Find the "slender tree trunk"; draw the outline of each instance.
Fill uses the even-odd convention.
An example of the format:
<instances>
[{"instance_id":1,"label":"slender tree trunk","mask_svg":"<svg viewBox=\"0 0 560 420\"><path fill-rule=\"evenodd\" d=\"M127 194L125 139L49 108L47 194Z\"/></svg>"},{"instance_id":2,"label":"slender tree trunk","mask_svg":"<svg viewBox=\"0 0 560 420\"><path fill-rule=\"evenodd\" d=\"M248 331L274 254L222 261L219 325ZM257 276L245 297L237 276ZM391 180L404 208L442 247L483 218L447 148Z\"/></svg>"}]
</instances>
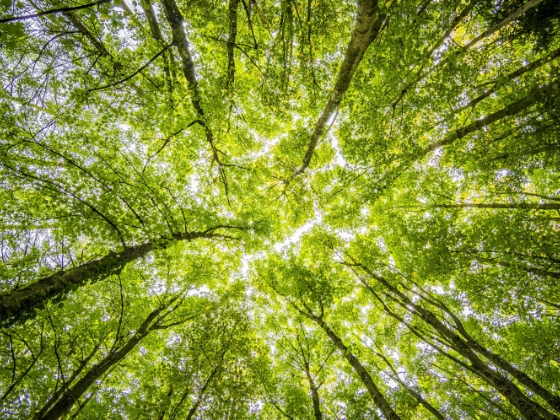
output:
<instances>
[{"instance_id":1,"label":"slender tree trunk","mask_svg":"<svg viewBox=\"0 0 560 420\"><path fill-rule=\"evenodd\" d=\"M141 4L145 16L148 22L152 36L154 39L161 43L162 47L163 46L167 45L162 35L160 27L158 22L156 16L155 12L150 0L141 0L140 4ZM164 73L167 80L168 88L171 92L173 88L171 73L170 72L169 65L168 52L166 51L163 56L164 66Z\"/></svg>"},{"instance_id":2,"label":"slender tree trunk","mask_svg":"<svg viewBox=\"0 0 560 420\"><path fill-rule=\"evenodd\" d=\"M482 354L495 365L508 373L526 387L540 396L553 408L558 412L560 412L560 397L555 396L527 375L497 355L485 348L475 341L471 339L467 341L473 349Z\"/></svg>"},{"instance_id":3,"label":"slender tree trunk","mask_svg":"<svg viewBox=\"0 0 560 420\"><path fill-rule=\"evenodd\" d=\"M430 59L432 55L437 49L441 47L448 37L463 20L472 10L476 4L478 0L471 0L458 15L454 18L449 27L439 39L430 49L426 55L426 59ZM417 79L412 80L404 86L399 94L391 103L391 108L395 109L398 104L403 98L406 93L425 77L430 73L430 71L424 72L423 71L427 65L427 63L419 67Z\"/></svg>"},{"instance_id":4,"label":"slender tree trunk","mask_svg":"<svg viewBox=\"0 0 560 420\"><path fill-rule=\"evenodd\" d=\"M230 0L229 7L229 33L227 45L228 62L227 73L227 81L226 85L228 88L234 86L235 72L235 64L234 49L236 40L237 30L237 11L239 3L239 0Z\"/></svg>"},{"instance_id":5,"label":"slender tree trunk","mask_svg":"<svg viewBox=\"0 0 560 420\"><path fill-rule=\"evenodd\" d=\"M330 327L323 321L323 311L321 306L321 313L318 317L310 311L308 312L300 308L295 304L286 296L279 292L279 290L269 283L273 290L285 297L288 302L294 309L307 318L319 325L325 332L336 348L340 350L345 358L356 372L367 389L375 404L380 410L387 420L401 420L392 408L382 393L377 387L372 378L358 359L351 353L349 349Z\"/></svg>"},{"instance_id":6,"label":"slender tree trunk","mask_svg":"<svg viewBox=\"0 0 560 420\"><path fill-rule=\"evenodd\" d=\"M323 418L322 412L320 407L320 403L319 390L315 383L312 376L306 363L306 375L309 383L313 405L314 416L316 420L322 420Z\"/></svg>"},{"instance_id":7,"label":"slender tree trunk","mask_svg":"<svg viewBox=\"0 0 560 420\"><path fill-rule=\"evenodd\" d=\"M51 397L39 411L35 414L34 419L41 419L50 408L58 399L70 386L73 383L97 352L99 348L101 343L99 342L92 350L89 354L79 365L77 369L73 372L71 377L66 381L60 389L51 396Z\"/></svg>"},{"instance_id":8,"label":"slender tree trunk","mask_svg":"<svg viewBox=\"0 0 560 420\"><path fill-rule=\"evenodd\" d=\"M189 86L191 95L191 102L200 120L199 124L204 128L206 139L211 148L212 152L213 161L217 163L219 168L220 177L224 185L226 195L228 195L228 186L224 168L221 161L220 152L216 146L213 132L208 123L201 101L200 89L196 77L194 62L184 28L184 18L180 12L175 0L162 0L163 8L167 19L170 25L173 36L173 41L179 52L181 59L183 72Z\"/></svg>"},{"instance_id":9,"label":"slender tree trunk","mask_svg":"<svg viewBox=\"0 0 560 420\"><path fill-rule=\"evenodd\" d=\"M465 385L471 390L476 393L484 400L489 404L495 407L503 413L508 417L513 420L519 420L519 417L514 415L509 411L504 408L503 405L499 404L494 401L488 396L484 392L477 389L472 385L467 382L458 375L457 372L453 372L441 366L431 362L431 365L445 373L449 375L452 379L457 381Z\"/></svg>"},{"instance_id":10,"label":"slender tree trunk","mask_svg":"<svg viewBox=\"0 0 560 420\"><path fill-rule=\"evenodd\" d=\"M538 102L545 100L550 97L558 94L560 90L559 84L557 80L541 87L533 89L529 94L504 108L455 131L441 140L435 142L425 148L416 160L439 148L447 145L470 134L506 117L515 115Z\"/></svg>"},{"instance_id":11,"label":"slender tree trunk","mask_svg":"<svg viewBox=\"0 0 560 420\"><path fill-rule=\"evenodd\" d=\"M164 420L165 415L167 410L167 408L163 408L160 412L160 415L158 416L158 420ZM167 393L167 398L170 399L173 393L173 383L170 383L169 391ZM169 405L169 401L168 400L167 405Z\"/></svg>"},{"instance_id":12,"label":"slender tree trunk","mask_svg":"<svg viewBox=\"0 0 560 420\"><path fill-rule=\"evenodd\" d=\"M442 310L452 318L455 328L466 341L469 346L475 351L482 355L496 366L508 373L526 387L544 399L551 407L560 413L560 398L554 395L531 378L526 374L518 369L498 355L479 344L465 329L461 321L449 308L444 302L436 298L420 295L422 299ZM415 285L425 293L427 292L419 286ZM488 261L495 262L493 259ZM478 258L482 260L487 259Z\"/></svg>"},{"instance_id":13,"label":"slender tree trunk","mask_svg":"<svg viewBox=\"0 0 560 420\"><path fill-rule=\"evenodd\" d=\"M191 101L199 117L206 123L204 111L200 101L201 101L198 82L196 78L195 67L190 48L184 29L184 18L180 12L175 0L162 0L162 3L166 17L171 27L174 43L178 50L181 58L183 72L191 91Z\"/></svg>"},{"instance_id":14,"label":"slender tree trunk","mask_svg":"<svg viewBox=\"0 0 560 420\"><path fill-rule=\"evenodd\" d=\"M162 306L152 311L133 336L121 347L117 351L111 352L102 360L96 364L73 386L67 390L45 415L40 418L43 420L54 420L58 419L69 412L77 400L86 392L88 388L106 372L122 360L136 347L139 342L158 326L158 323L161 319L160 315L166 308Z\"/></svg>"},{"instance_id":15,"label":"slender tree trunk","mask_svg":"<svg viewBox=\"0 0 560 420\"><path fill-rule=\"evenodd\" d=\"M528 375L516 368L499 356L495 354L481 345L468 334L458 317L441 301L429 299L425 296L421 295L422 299L434 305L452 317L456 328L460 335L464 337L465 341L473 350L482 355L496 366L505 371L525 386L536 394L540 396L553 408L558 411L558 402L560 398L554 395L532 379ZM382 302L377 294L364 282L362 282L382 304L386 312L394 318L408 327L411 331L421 339L425 339L410 325L405 322L404 319L398 316L393 312ZM452 360L473 373L478 374L471 367L464 364L450 355L439 351ZM430 345L437 350L433 345L426 341ZM418 286L422 291L422 288Z\"/></svg>"},{"instance_id":16,"label":"slender tree trunk","mask_svg":"<svg viewBox=\"0 0 560 420\"><path fill-rule=\"evenodd\" d=\"M77 30L90 40L90 41L95 47L99 52L102 56L112 57L111 55L102 43L102 42L98 40L82 22L78 17L71 12L63 12L62 14L68 19Z\"/></svg>"},{"instance_id":17,"label":"slender tree trunk","mask_svg":"<svg viewBox=\"0 0 560 420\"><path fill-rule=\"evenodd\" d=\"M481 34L468 44L464 46L452 56L440 61L424 72L421 71L417 78L405 85L405 86L399 96L391 105L394 109L406 92L416 86L421 81L429 75L445 64L450 62L450 58L457 59L457 56L463 54L484 39L489 37L503 27L515 20L528 10L544 0L532 0L505 18L495 26L490 28ZM476 1L470 4L465 10L470 11L470 7L475 6Z\"/></svg>"},{"instance_id":18,"label":"slender tree trunk","mask_svg":"<svg viewBox=\"0 0 560 420\"><path fill-rule=\"evenodd\" d=\"M186 420L191 420L196 413L202 401L206 391L211 383L219 373L220 370L223 365L225 357L230 348L228 347L222 351L220 358L203 385L200 389L198 393L197 397L193 405L189 410L186 417ZM178 404L175 407L172 414L169 416L170 420L174 420L176 418L178 409L182 404L188 395L188 386ZM234 335L232 335L229 342L230 342Z\"/></svg>"},{"instance_id":19,"label":"slender tree trunk","mask_svg":"<svg viewBox=\"0 0 560 420\"><path fill-rule=\"evenodd\" d=\"M198 394L196 401L190 409L186 417L186 420L191 420L195 414L199 407L202 402L202 400L207 389L210 384L218 372L218 371L221 366L221 362L214 368L209 376L203 385Z\"/></svg>"},{"instance_id":20,"label":"slender tree trunk","mask_svg":"<svg viewBox=\"0 0 560 420\"><path fill-rule=\"evenodd\" d=\"M61 271L40 279L22 288L0 295L0 323L11 323L23 318L41 305L56 296L62 295L70 290L83 286L89 281L97 281L104 278L113 273L121 270L128 262L139 259L154 249L161 249L165 248L175 241L192 240L198 238L209 238L222 236L212 233L212 229L204 232L190 232L173 235L172 239L159 242L151 241L138 245L126 248L118 253L112 252L100 259L88 262L65 271Z\"/></svg>"},{"instance_id":21,"label":"slender tree trunk","mask_svg":"<svg viewBox=\"0 0 560 420\"><path fill-rule=\"evenodd\" d=\"M531 8L537 5L544 0L531 0L525 4L514 12L509 15L496 25L490 28L463 47L464 49L468 49L474 46L479 42L484 39L488 37L518 18Z\"/></svg>"},{"instance_id":22,"label":"slender tree trunk","mask_svg":"<svg viewBox=\"0 0 560 420\"><path fill-rule=\"evenodd\" d=\"M539 275L544 275L556 279L560 279L560 272L555 272L542 269L527 267L502 261L499 261L492 259L478 257L477 260L483 262L501 266L506 267L512 267L532 274Z\"/></svg>"},{"instance_id":23,"label":"slender tree trunk","mask_svg":"<svg viewBox=\"0 0 560 420\"><path fill-rule=\"evenodd\" d=\"M110 60L114 70L123 68L123 64L116 59L112 56L104 45L86 26L80 19L76 14L70 11L71 12L62 12L63 16L81 33L90 41L97 50L101 56L106 57ZM142 89L138 87L135 83L131 83L130 87L131 86L139 96L143 94Z\"/></svg>"},{"instance_id":24,"label":"slender tree trunk","mask_svg":"<svg viewBox=\"0 0 560 420\"><path fill-rule=\"evenodd\" d=\"M87 397L86 398L83 402L83 403L78 402L79 405L77 410L73 413L69 420L72 420L78 418L78 416L85 407L88 402L90 401L93 396L93 393Z\"/></svg>"},{"instance_id":25,"label":"slender tree trunk","mask_svg":"<svg viewBox=\"0 0 560 420\"><path fill-rule=\"evenodd\" d=\"M39 352L33 358L31 362L18 378L13 381L0 398L0 407L4 401L7 397L7 396L11 394L16 387L27 375L35 365L42 353L45 348L41 348Z\"/></svg>"},{"instance_id":26,"label":"slender tree trunk","mask_svg":"<svg viewBox=\"0 0 560 420\"><path fill-rule=\"evenodd\" d=\"M451 315L459 332L465 339L468 344L472 349L485 357L496 366L508 373L518 381L536 394L542 397L552 408L558 412L560 412L560 397L556 396L539 384L526 374L518 369L501 357L479 344L466 330L458 318L445 306L444 309L447 313Z\"/></svg>"},{"instance_id":27,"label":"slender tree trunk","mask_svg":"<svg viewBox=\"0 0 560 420\"><path fill-rule=\"evenodd\" d=\"M434 207L443 208L473 208L496 209L523 209L546 210L560 210L560 203L460 203L456 204L438 204Z\"/></svg>"},{"instance_id":28,"label":"slender tree trunk","mask_svg":"<svg viewBox=\"0 0 560 420\"><path fill-rule=\"evenodd\" d=\"M511 81L528 72L541 67L551 61L560 56L560 47L545 56L531 63L525 65L507 75L502 79L498 79L495 84L495 86L481 94L477 97L473 99L467 104L455 110L455 112L460 112L466 109L468 109L474 106L494 93L503 85L505 81ZM503 83L499 81L503 79Z\"/></svg>"},{"instance_id":29,"label":"slender tree trunk","mask_svg":"<svg viewBox=\"0 0 560 420\"><path fill-rule=\"evenodd\" d=\"M358 4L356 20L350 40L333 89L328 101L319 118L310 139L308 147L302 163L301 167L292 174L291 179L304 172L309 165L313 156L316 147L326 128L328 122L334 115L339 106L364 55L369 46L375 39L379 33L386 17L385 13L379 14L378 0L360 0Z\"/></svg>"},{"instance_id":30,"label":"slender tree trunk","mask_svg":"<svg viewBox=\"0 0 560 420\"><path fill-rule=\"evenodd\" d=\"M301 312L310 319L317 323L322 328L333 343L338 348L349 363L356 372L365 386L376 405L381 411L387 420L400 420L400 418L394 411L374 382L371 376L355 355L352 354L348 348L336 334L320 317L314 316L305 312Z\"/></svg>"},{"instance_id":31,"label":"slender tree trunk","mask_svg":"<svg viewBox=\"0 0 560 420\"><path fill-rule=\"evenodd\" d=\"M449 341L457 352L471 362L470 368L478 375L503 395L513 406L517 408L522 415L531 420L541 419L552 420L559 420L557 416L549 412L539 404L529 398L511 381L492 369L479 358L468 343L442 323L432 312L416 304L403 293L401 292L382 277L377 275L361 264L357 264L391 293L401 300L401 305L418 316L437 331L440 335ZM368 284L361 280L368 290L372 290Z\"/></svg>"},{"instance_id":32,"label":"slender tree trunk","mask_svg":"<svg viewBox=\"0 0 560 420\"><path fill-rule=\"evenodd\" d=\"M532 90L529 94L508 106L485 117L475 121L468 125L454 131L443 138L427 146L407 159L395 169L384 175L382 190L386 189L394 183L406 170L410 166L438 148L448 145L472 133L482 129L493 123L503 119L507 117L515 115L535 104L553 96L557 96L560 92L560 85L557 79L549 84Z\"/></svg>"},{"instance_id":33,"label":"slender tree trunk","mask_svg":"<svg viewBox=\"0 0 560 420\"><path fill-rule=\"evenodd\" d=\"M419 394L398 377L398 373L388 359L381 353L375 352L377 355L383 359L393 373L392 377L402 386L421 404L431 413L439 420L445 420L445 417L441 413Z\"/></svg>"},{"instance_id":34,"label":"slender tree trunk","mask_svg":"<svg viewBox=\"0 0 560 420\"><path fill-rule=\"evenodd\" d=\"M150 0L141 0L140 3L145 15L149 25L151 34L154 39L161 42L161 43L165 44L156 15Z\"/></svg>"}]
</instances>

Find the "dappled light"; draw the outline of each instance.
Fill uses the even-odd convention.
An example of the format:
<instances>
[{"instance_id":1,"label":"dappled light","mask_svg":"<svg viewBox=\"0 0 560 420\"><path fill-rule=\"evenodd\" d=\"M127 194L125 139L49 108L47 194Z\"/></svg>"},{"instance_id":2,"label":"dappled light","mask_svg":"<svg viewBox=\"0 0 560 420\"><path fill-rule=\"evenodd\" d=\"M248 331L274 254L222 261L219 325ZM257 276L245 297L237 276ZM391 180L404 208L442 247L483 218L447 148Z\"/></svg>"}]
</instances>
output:
<instances>
[{"instance_id":1,"label":"dappled light","mask_svg":"<svg viewBox=\"0 0 560 420\"><path fill-rule=\"evenodd\" d=\"M455 419L560 419L560 3L556 0L189 0L0 0L0 417L18 419Z\"/></svg>"}]
</instances>

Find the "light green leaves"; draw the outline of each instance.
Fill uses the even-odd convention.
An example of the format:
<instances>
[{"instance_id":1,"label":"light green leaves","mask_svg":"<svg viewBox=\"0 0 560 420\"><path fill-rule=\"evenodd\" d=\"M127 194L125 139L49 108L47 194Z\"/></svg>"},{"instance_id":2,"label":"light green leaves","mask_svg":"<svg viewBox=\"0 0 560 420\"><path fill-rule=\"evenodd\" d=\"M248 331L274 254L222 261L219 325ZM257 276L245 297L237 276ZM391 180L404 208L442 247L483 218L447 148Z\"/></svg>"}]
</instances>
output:
<instances>
[{"instance_id":1,"label":"light green leaves","mask_svg":"<svg viewBox=\"0 0 560 420\"><path fill-rule=\"evenodd\" d=\"M513 22L487 36L485 32L526 1L482 2L381 1L378 6L390 14L374 42L369 46L304 173L291 177L304 158L314 128L331 95L354 27L357 5L355 1L269 0L238 2L234 40L230 2L174 0L185 22L170 21L161 2L120 2L0 24L0 179L0 290L8 295L58 271L63 273L144 243L155 248L103 275L84 278L29 313L26 322L1 329L0 390L3 417L27 418L56 399L94 366L133 337L151 311L163 304L169 316L81 395L67 413L82 418L317 418L316 405L324 418L380 418L378 407L345 356L355 355L400 418L428 419L434 416L422 399L446 418L515 418L528 415L481 373L507 376L478 349L481 365L474 368L469 354L417 311L423 307L448 329L494 352L554 394L560 375L557 336L560 263L558 201L559 134L557 95L538 95L518 110L511 107L545 85L558 82L558 2L543 0ZM0 16L24 15L77 4L0 0ZM198 89L184 77L184 48L173 43L173 28L184 30ZM511 381L533 403L558 416L557 408L520 379ZM325 325L346 345L349 354L336 349ZM234 51L235 81L230 82L230 51ZM203 234L193 241L184 240L192 231ZM464 47L479 36L476 46Z\"/></svg>"}]
</instances>

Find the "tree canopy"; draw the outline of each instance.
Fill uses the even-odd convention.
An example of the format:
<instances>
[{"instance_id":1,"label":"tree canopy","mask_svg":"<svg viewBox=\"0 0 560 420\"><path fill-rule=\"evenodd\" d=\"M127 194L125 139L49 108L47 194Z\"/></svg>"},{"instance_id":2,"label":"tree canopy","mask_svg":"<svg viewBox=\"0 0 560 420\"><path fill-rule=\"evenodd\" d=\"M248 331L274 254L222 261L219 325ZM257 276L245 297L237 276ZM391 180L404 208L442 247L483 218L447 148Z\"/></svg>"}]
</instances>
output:
<instances>
[{"instance_id":1,"label":"tree canopy","mask_svg":"<svg viewBox=\"0 0 560 420\"><path fill-rule=\"evenodd\" d=\"M0 0L0 241L0 416L21 419L407 419L560 419L560 3L556 0L272 0Z\"/></svg>"}]
</instances>

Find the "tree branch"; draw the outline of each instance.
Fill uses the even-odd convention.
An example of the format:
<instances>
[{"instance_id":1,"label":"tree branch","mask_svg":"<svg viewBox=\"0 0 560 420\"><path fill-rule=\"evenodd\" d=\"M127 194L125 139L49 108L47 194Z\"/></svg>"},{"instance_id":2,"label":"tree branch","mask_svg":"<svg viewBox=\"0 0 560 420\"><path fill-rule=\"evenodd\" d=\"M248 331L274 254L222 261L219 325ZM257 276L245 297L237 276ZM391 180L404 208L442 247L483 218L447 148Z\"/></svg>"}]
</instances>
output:
<instances>
[{"instance_id":1,"label":"tree branch","mask_svg":"<svg viewBox=\"0 0 560 420\"><path fill-rule=\"evenodd\" d=\"M26 15L8 18L0 19L0 24L5 23L30 19L43 16L54 14L74 11L89 8L94 6L98 6L105 3L109 3L113 0L98 0L98 1L79 6L71 7L67 7L56 9L52 9L38 13L29 15Z\"/></svg>"}]
</instances>

